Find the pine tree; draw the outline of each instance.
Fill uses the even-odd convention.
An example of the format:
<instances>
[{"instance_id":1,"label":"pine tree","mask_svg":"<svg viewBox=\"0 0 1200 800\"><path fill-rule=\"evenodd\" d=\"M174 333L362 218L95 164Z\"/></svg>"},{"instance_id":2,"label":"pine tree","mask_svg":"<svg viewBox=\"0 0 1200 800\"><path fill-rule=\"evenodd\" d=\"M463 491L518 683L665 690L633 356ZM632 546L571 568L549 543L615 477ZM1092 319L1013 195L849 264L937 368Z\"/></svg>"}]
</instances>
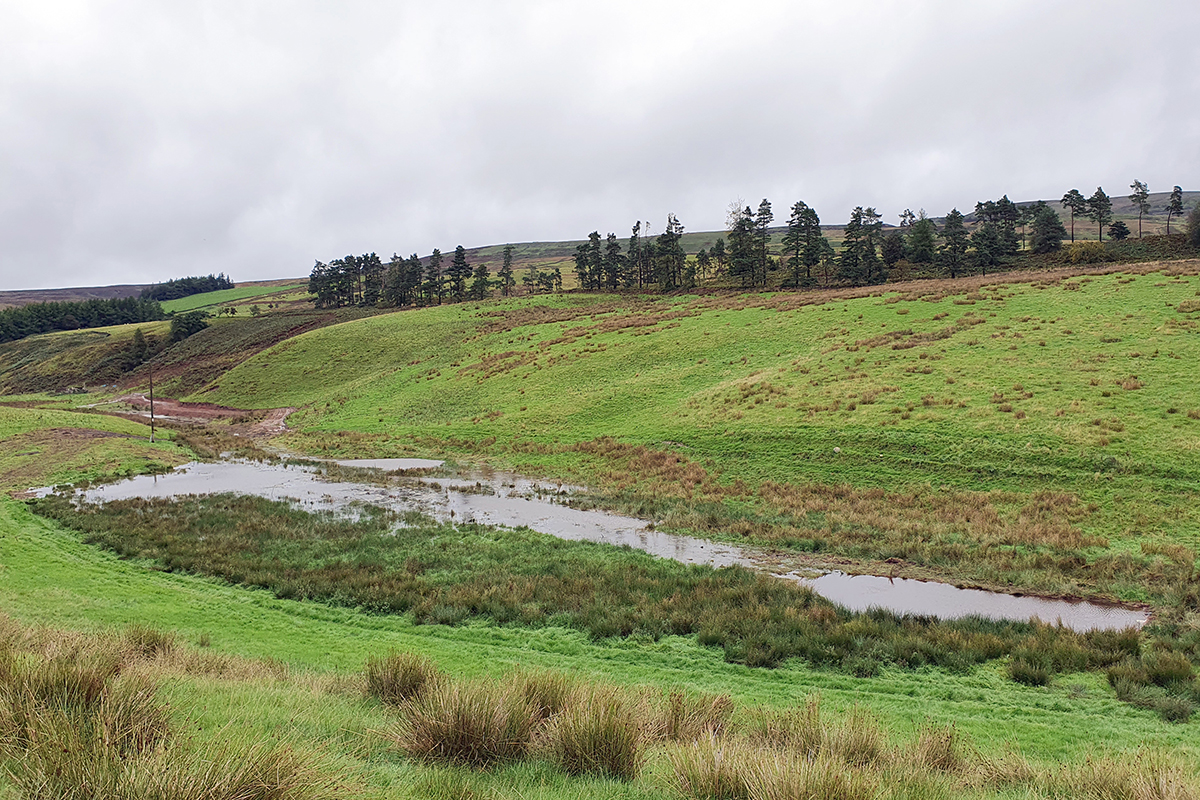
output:
<instances>
[{"instance_id":1,"label":"pine tree","mask_svg":"<svg viewBox=\"0 0 1200 800\"><path fill-rule=\"evenodd\" d=\"M1067 237L1067 232L1058 213L1042 200L1032 209L1031 230L1031 250L1035 253L1048 253L1061 249L1063 239Z\"/></svg>"},{"instance_id":2,"label":"pine tree","mask_svg":"<svg viewBox=\"0 0 1200 800\"><path fill-rule=\"evenodd\" d=\"M821 250L820 242L823 238L820 227L820 221L816 211L802 201L797 201L792 208L783 240L783 249L785 254L791 254L786 263L792 271L794 285L808 285L812 283L812 268L819 263ZM802 266L804 271L803 277L799 274Z\"/></svg>"},{"instance_id":3,"label":"pine tree","mask_svg":"<svg viewBox=\"0 0 1200 800\"><path fill-rule=\"evenodd\" d=\"M435 300L440 305L446 291L441 268L442 256L440 249L434 248L426 267L423 288L426 304L433 304Z\"/></svg>"},{"instance_id":4,"label":"pine tree","mask_svg":"<svg viewBox=\"0 0 1200 800\"><path fill-rule=\"evenodd\" d=\"M1103 242L1103 230L1105 226L1112 217L1112 205L1110 197L1103 191L1102 187L1098 187L1096 191L1087 201L1088 216L1097 223L1099 240Z\"/></svg>"},{"instance_id":5,"label":"pine tree","mask_svg":"<svg viewBox=\"0 0 1200 800\"><path fill-rule=\"evenodd\" d=\"M748 206L733 215L728 232L730 275L740 280L742 286L752 285L755 279L756 258L754 237L755 231L754 212Z\"/></svg>"},{"instance_id":6,"label":"pine tree","mask_svg":"<svg viewBox=\"0 0 1200 800\"><path fill-rule=\"evenodd\" d=\"M883 262L887 267L891 268L905 257L905 244L903 234L898 230L893 230L883 237L880 254Z\"/></svg>"},{"instance_id":7,"label":"pine tree","mask_svg":"<svg viewBox=\"0 0 1200 800\"><path fill-rule=\"evenodd\" d=\"M510 296L515 286L515 281L513 269L513 246L509 244L504 247L502 265L498 274L500 287L502 296L506 297Z\"/></svg>"},{"instance_id":8,"label":"pine tree","mask_svg":"<svg viewBox=\"0 0 1200 800\"><path fill-rule=\"evenodd\" d=\"M1142 219L1144 214L1149 213L1150 209L1148 186L1143 182L1136 179L1129 187L1134 191L1129 195L1129 199L1138 211L1138 238L1142 239Z\"/></svg>"},{"instance_id":9,"label":"pine tree","mask_svg":"<svg viewBox=\"0 0 1200 800\"><path fill-rule=\"evenodd\" d=\"M771 203L765 197L760 203L754 219L754 238L756 277L758 284L765 286L767 282L767 275L771 262L769 255L769 248L770 238L769 227L774 218Z\"/></svg>"},{"instance_id":10,"label":"pine tree","mask_svg":"<svg viewBox=\"0 0 1200 800\"><path fill-rule=\"evenodd\" d=\"M474 269L470 292L471 299L482 300L490 296L489 283L489 271L486 263L481 263Z\"/></svg>"},{"instance_id":11,"label":"pine tree","mask_svg":"<svg viewBox=\"0 0 1200 800\"><path fill-rule=\"evenodd\" d=\"M614 291L619 287L624 270L623 257L620 243L615 233L610 232L607 236L605 246L602 269L604 284L609 291Z\"/></svg>"},{"instance_id":12,"label":"pine tree","mask_svg":"<svg viewBox=\"0 0 1200 800\"><path fill-rule=\"evenodd\" d=\"M1170 235L1170 225L1171 217L1182 215L1183 211L1183 201L1182 190L1180 186L1174 186L1169 198L1166 208L1167 214L1167 235Z\"/></svg>"},{"instance_id":13,"label":"pine tree","mask_svg":"<svg viewBox=\"0 0 1200 800\"><path fill-rule=\"evenodd\" d=\"M936 240L938 233L936 224L926 216L925 210L921 209L914 221L909 224L907 242L906 241L909 260L916 264L928 264L934 261L937 250Z\"/></svg>"},{"instance_id":14,"label":"pine tree","mask_svg":"<svg viewBox=\"0 0 1200 800\"><path fill-rule=\"evenodd\" d=\"M655 276L661 291L670 291L682 287L686 255L682 248L680 241L685 228L673 214L668 214L667 224L663 233L658 236L656 243Z\"/></svg>"},{"instance_id":15,"label":"pine tree","mask_svg":"<svg viewBox=\"0 0 1200 800\"><path fill-rule=\"evenodd\" d=\"M465 299L467 294L467 281L471 274L471 269L466 259L465 250L462 245L458 245L452 258L451 265L447 271L446 276L450 295L454 301L461 301Z\"/></svg>"},{"instance_id":16,"label":"pine tree","mask_svg":"<svg viewBox=\"0 0 1200 800\"><path fill-rule=\"evenodd\" d=\"M860 206L855 208L844 231L843 248L840 259L839 277L856 285L864 285L883 282L887 277L880 267L876 249L881 228L880 215L871 207L864 208Z\"/></svg>"},{"instance_id":17,"label":"pine tree","mask_svg":"<svg viewBox=\"0 0 1200 800\"><path fill-rule=\"evenodd\" d=\"M1125 222L1120 220L1116 220L1110 224L1108 229L1111 238L1116 241L1122 241L1130 236L1131 232Z\"/></svg>"},{"instance_id":18,"label":"pine tree","mask_svg":"<svg viewBox=\"0 0 1200 800\"><path fill-rule=\"evenodd\" d=\"M939 253L943 264L949 273L951 278L956 278L962 267L968 244L968 236L961 213L955 207L946 216L940 236L944 240Z\"/></svg>"},{"instance_id":19,"label":"pine tree","mask_svg":"<svg viewBox=\"0 0 1200 800\"><path fill-rule=\"evenodd\" d=\"M1076 216L1085 214L1088 208L1088 202L1077 189L1070 189L1063 197L1061 201L1061 205L1070 211L1070 239L1072 243L1075 241L1074 232L1074 221Z\"/></svg>"}]
</instances>

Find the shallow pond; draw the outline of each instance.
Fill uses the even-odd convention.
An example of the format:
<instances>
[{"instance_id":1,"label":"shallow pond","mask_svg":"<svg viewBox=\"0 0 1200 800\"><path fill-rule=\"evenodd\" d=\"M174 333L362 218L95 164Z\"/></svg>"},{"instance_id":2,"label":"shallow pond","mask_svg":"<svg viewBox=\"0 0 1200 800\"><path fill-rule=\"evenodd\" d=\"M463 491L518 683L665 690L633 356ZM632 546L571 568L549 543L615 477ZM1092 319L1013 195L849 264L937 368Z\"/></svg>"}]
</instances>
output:
<instances>
[{"instance_id":1,"label":"shallow pond","mask_svg":"<svg viewBox=\"0 0 1200 800\"><path fill-rule=\"evenodd\" d=\"M564 504L580 487L530 479L508 473L489 471L448 478L390 476L380 483L328 479L320 467L235 461L187 464L168 474L138 477L81 491L82 500L89 502L231 492L292 501L309 510L348 511L360 503L401 511L417 510L439 520L514 527L521 526L569 540L583 540L630 547L684 563L721 567L739 565L764 571L770 562L765 552L652 530L643 520L602 511L577 509ZM971 615L1023 621L1034 617L1078 630L1138 628L1149 618L1144 612L1123 607L963 589L942 583L871 576L854 576L833 572L812 579L789 572L777 576L807 585L834 602L856 611L878 606L895 612L929 615L947 619ZM420 459L336 460L340 466L388 470L423 470L439 467L442 462Z\"/></svg>"}]
</instances>

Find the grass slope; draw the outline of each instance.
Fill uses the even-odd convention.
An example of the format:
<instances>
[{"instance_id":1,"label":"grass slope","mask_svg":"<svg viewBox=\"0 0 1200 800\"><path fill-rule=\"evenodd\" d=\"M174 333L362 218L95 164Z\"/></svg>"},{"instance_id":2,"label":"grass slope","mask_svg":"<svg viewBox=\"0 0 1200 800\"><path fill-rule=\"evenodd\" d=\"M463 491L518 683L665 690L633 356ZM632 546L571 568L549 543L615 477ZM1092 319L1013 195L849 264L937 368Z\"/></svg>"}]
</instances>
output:
<instances>
[{"instance_id":1,"label":"grass slope","mask_svg":"<svg viewBox=\"0 0 1200 800\"><path fill-rule=\"evenodd\" d=\"M678 527L719 535L743 535L790 547L830 547L858 557L909 560L937 574L1046 591L1097 593L1164 603L1180 602L1200 538L1196 482L1200 469L1200 409L1190 365L1200 358L1197 261L1066 279L1061 273L1030 283L922 282L865 296L798 294L656 298L568 296L457 305L385 315L305 334L247 360L195 398L244 407L295 405L293 445L333 453L376 455L443 449L591 482ZM1127 559L1124 576L1088 574L1087 566L1101 556ZM1031 558L1049 552L1058 566L1037 578L1008 551ZM711 501L720 507L712 523L680 509ZM812 486L846 486L850 495L816 502ZM1071 569L1064 553L1085 560ZM1162 573L1147 585L1142 570Z\"/></svg>"}]
</instances>

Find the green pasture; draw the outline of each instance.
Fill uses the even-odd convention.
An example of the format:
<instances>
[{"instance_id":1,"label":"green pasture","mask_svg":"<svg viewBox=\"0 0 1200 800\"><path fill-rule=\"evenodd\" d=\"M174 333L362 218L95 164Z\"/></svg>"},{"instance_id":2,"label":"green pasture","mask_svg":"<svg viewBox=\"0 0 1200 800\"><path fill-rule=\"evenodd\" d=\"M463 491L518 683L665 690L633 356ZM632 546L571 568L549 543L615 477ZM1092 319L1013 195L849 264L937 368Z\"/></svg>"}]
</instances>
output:
<instances>
[{"instance_id":1,"label":"green pasture","mask_svg":"<svg viewBox=\"0 0 1200 800\"><path fill-rule=\"evenodd\" d=\"M299 299L299 294L306 296L307 282L299 282L281 286L241 285L233 288L201 293L182 298L163 302L161 307L168 312L182 312L226 306L242 306L255 302L262 304Z\"/></svg>"},{"instance_id":2,"label":"green pasture","mask_svg":"<svg viewBox=\"0 0 1200 800\"><path fill-rule=\"evenodd\" d=\"M1191 367L1200 357L1200 283L1193 266L1161 272L1095 275L958 289L953 281L880 289L876 295L808 304L812 295L785 294L656 298L566 296L464 304L375 316L295 337L240 364L195 398L241 407L296 406L289 443L299 448L349 456L447 452L593 483L628 499L671 487L621 478L618 467L587 445L603 437L664 452L702 471L716 486L817 485L986 498L993 506L1024 504L1041 492L1063 492L1078 500L1079 509L1059 521L1082 534L1084 555L1127 553L1149 564L1164 545L1183 545L1192 559L1200 538L1200 408ZM957 567L934 569L942 575L1071 593L1078 585ZM1129 600L1165 601L1135 582L1101 590ZM643 513L662 518L672 509L643 504ZM826 525L815 517L799 525Z\"/></svg>"},{"instance_id":3,"label":"green pasture","mask_svg":"<svg viewBox=\"0 0 1200 800\"><path fill-rule=\"evenodd\" d=\"M139 622L178 632L187 641L207 640L215 650L253 657L279 659L297 668L319 671L357 671L368 655L392 648L424 652L455 676L497 675L516 666L568 670L582 677L732 695L738 702L788 705L816 691L830 709L845 709L858 702L882 715L899 732L925 721L953 722L982 747L998 753L1011 744L1039 759L1075 759L1100 749L1135 750L1142 746L1167 748L1182 755L1199 754L1192 724L1170 726L1153 714L1119 703L1102 679L1094 675L1064 676L1045 688L1024 687L1009 680L999 662L960 676L935 669L912 672L885 670L879 677L863 679L832 671L818 671L793 662L772 671L725 663L718 648L701 648L693 637L591 641L586 634L563 628L521 629L478 623L460 626L416 625L406 616L369 614L315 603L279 600L267 592L240 588L189 575L161 572L86 545L56 525L33 515L18 502L0 500L1 609L23 622L95 631Z\"/></svg>"}]
</instances>

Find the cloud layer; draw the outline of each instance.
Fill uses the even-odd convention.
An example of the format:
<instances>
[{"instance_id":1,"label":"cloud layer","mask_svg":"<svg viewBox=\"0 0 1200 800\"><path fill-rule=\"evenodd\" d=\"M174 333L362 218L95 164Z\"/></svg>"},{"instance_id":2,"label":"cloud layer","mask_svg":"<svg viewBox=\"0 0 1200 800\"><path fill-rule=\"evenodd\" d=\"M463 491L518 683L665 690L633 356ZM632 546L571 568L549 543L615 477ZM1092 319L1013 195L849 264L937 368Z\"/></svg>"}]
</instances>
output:
<instances>
[{"instance_id":1,"label":"cloud layer","mask_svg":"<svg viewBox=\"0 0 1200 800\"><path fill-rule=\"evenodd\" d=\"M938 214L1006 193L1013 199L1056 198L1071 187L1122 195L1135 177L1157 191L1200 188L1200 49L1194 46L1200 7L1170 0L1145 8L1112 2L1007 2L976 6L950 0L817 3L757 2L752 8L712 2L400 2L56 2L6 3L0 14L0 289L153 281L220 270L242 280L305 275L314 261L353 252L408 253L509 241L579 238L594 229L624 233L639 218L660 226L670 210L691 230L720 228L730 200L771 198L779 217L799 198L816 207L825 222L843 222L854 205L874 205L891 221L905 206Z\"/></svg>"}]
</instances>

